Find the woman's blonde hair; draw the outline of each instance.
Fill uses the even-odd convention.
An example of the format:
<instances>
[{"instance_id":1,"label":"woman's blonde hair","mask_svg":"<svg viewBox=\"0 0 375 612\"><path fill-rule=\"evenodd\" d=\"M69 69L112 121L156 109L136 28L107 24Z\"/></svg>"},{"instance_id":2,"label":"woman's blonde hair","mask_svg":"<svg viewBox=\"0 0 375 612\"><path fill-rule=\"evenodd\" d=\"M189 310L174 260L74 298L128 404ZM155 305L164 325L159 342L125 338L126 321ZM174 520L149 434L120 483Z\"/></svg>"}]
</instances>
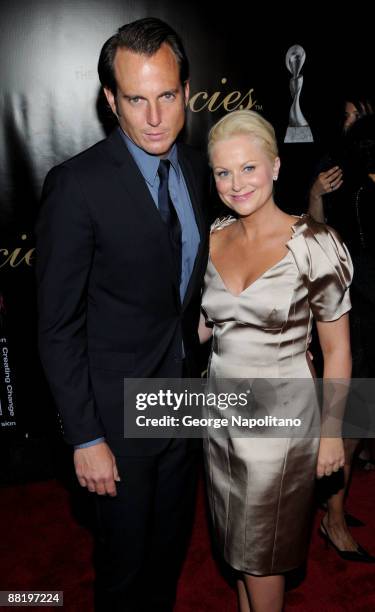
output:
<instances>
[{"instance_id":1,"label":"woman's blonde hair","mask_svg":"<svg viewBox=\"0 0 375 612\"><path fill-rule=\"evenodd\" d=\"M227 114L216 123L210 130L208 137L208 153L211 161L212 150L215 144L220 141L228 139L236 135L247 135L260 143L264 151L272 163L278 155L278 148L274 128L270 123L255 111L247 110L238 110Z\"/></svg>"}]
</instances>

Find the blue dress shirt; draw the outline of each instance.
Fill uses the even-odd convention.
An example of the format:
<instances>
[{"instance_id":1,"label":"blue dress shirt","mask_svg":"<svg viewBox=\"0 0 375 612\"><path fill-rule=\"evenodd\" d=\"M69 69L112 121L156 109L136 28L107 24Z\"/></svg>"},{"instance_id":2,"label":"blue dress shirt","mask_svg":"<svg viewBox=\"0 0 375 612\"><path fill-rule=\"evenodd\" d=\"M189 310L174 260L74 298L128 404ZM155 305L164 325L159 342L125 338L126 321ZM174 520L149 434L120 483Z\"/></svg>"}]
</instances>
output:
<instances>
[{"instance_id":1,"label":"blue dress shirt","mask_svg":"<svg viewBox=\"0 0 375 612\"><path fill-rule=\"evenodd\" d=\"M182 229L182 252L180 292L181 302L183 301L193 268L198 249L200 238L191 201L184 177L178 162L177 146L174 144L167 157L170 162L169 183L169 193L176 210ZM160 160L159 156L151 155L139 147L123 132L121 128L118 128L145 181L156 206L158 206L158 194L159 182L158 169Z\"/></svg>"}]
</instances>

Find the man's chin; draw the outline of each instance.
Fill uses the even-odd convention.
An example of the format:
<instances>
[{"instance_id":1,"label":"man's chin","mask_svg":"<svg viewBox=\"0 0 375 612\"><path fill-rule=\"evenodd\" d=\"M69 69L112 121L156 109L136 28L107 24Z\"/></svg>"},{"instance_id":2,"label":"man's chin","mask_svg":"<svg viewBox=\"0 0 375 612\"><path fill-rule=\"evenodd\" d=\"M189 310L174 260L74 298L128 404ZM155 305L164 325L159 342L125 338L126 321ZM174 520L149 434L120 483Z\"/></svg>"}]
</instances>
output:
<instances>
[{"instance_id":1,"label":"man's chin","mask_svg":"<svg viewBox=\"0 0 375 612\"><path fill-rule=\"evenodd\" d=\"M168 154L173 145L173 142L168 141L164 139L157 141L151 142L148 140L143 141L141 147L148 153L152 155L159 156L164 156Z\"/></svg>"}]
</instances>

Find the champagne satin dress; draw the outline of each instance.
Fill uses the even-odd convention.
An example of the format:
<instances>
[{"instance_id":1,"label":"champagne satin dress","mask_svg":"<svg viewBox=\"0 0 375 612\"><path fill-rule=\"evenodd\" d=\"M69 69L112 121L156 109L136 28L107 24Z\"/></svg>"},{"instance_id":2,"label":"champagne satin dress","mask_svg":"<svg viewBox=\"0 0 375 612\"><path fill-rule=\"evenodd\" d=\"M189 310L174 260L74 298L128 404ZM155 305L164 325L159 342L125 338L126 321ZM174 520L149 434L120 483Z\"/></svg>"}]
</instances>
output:
<instances>
[{"instance_id":1,"label":"champagne satin dress","mask_svg":"<svg viewBox=\"0 0 375 612\"><path fill-rule=\"evenodd\" d=\"M350 309L349 287L353 271L349 253L334 230L304 215L294 224L292 237L287 243L288 251L284 258L267 270L239 295L231 294L209 258L201 307L214 328L208 376L219 378L312 378L306 357L313 317L319 321L334 321ZM227 563L239 571L256 575L279 574L297 567L305 560L308 546L319 439L309 436L302 438L247 437L227 439L209 437L205 442L205 452L209 500L217 544ZM300 399L306 412L319 410L315 395L305 392ZM212 231L219 231L236 220L230 217L214 223ZM269 415L280 415L280 406L267 406Z\"/></svg>"}]
</instances>

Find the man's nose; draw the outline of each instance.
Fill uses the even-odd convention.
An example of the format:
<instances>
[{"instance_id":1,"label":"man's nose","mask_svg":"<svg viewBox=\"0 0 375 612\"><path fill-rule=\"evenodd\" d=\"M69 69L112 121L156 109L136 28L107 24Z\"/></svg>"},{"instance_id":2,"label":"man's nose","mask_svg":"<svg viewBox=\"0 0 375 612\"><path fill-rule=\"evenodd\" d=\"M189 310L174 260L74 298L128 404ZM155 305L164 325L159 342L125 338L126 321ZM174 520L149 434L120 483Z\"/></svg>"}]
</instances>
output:
<instances>
[{"instance_id":1,"label":"man's nose","mask_svg":"<svg viewBox=\"0 0 375 612\"><path fill-rule=\"evenodd\" d=\"M155 127L159 125L161 122L161 111L160 106L158 101L154 101L156 102L149 102L147 120L148 124Z\"/></svg>"}]
</instances>

